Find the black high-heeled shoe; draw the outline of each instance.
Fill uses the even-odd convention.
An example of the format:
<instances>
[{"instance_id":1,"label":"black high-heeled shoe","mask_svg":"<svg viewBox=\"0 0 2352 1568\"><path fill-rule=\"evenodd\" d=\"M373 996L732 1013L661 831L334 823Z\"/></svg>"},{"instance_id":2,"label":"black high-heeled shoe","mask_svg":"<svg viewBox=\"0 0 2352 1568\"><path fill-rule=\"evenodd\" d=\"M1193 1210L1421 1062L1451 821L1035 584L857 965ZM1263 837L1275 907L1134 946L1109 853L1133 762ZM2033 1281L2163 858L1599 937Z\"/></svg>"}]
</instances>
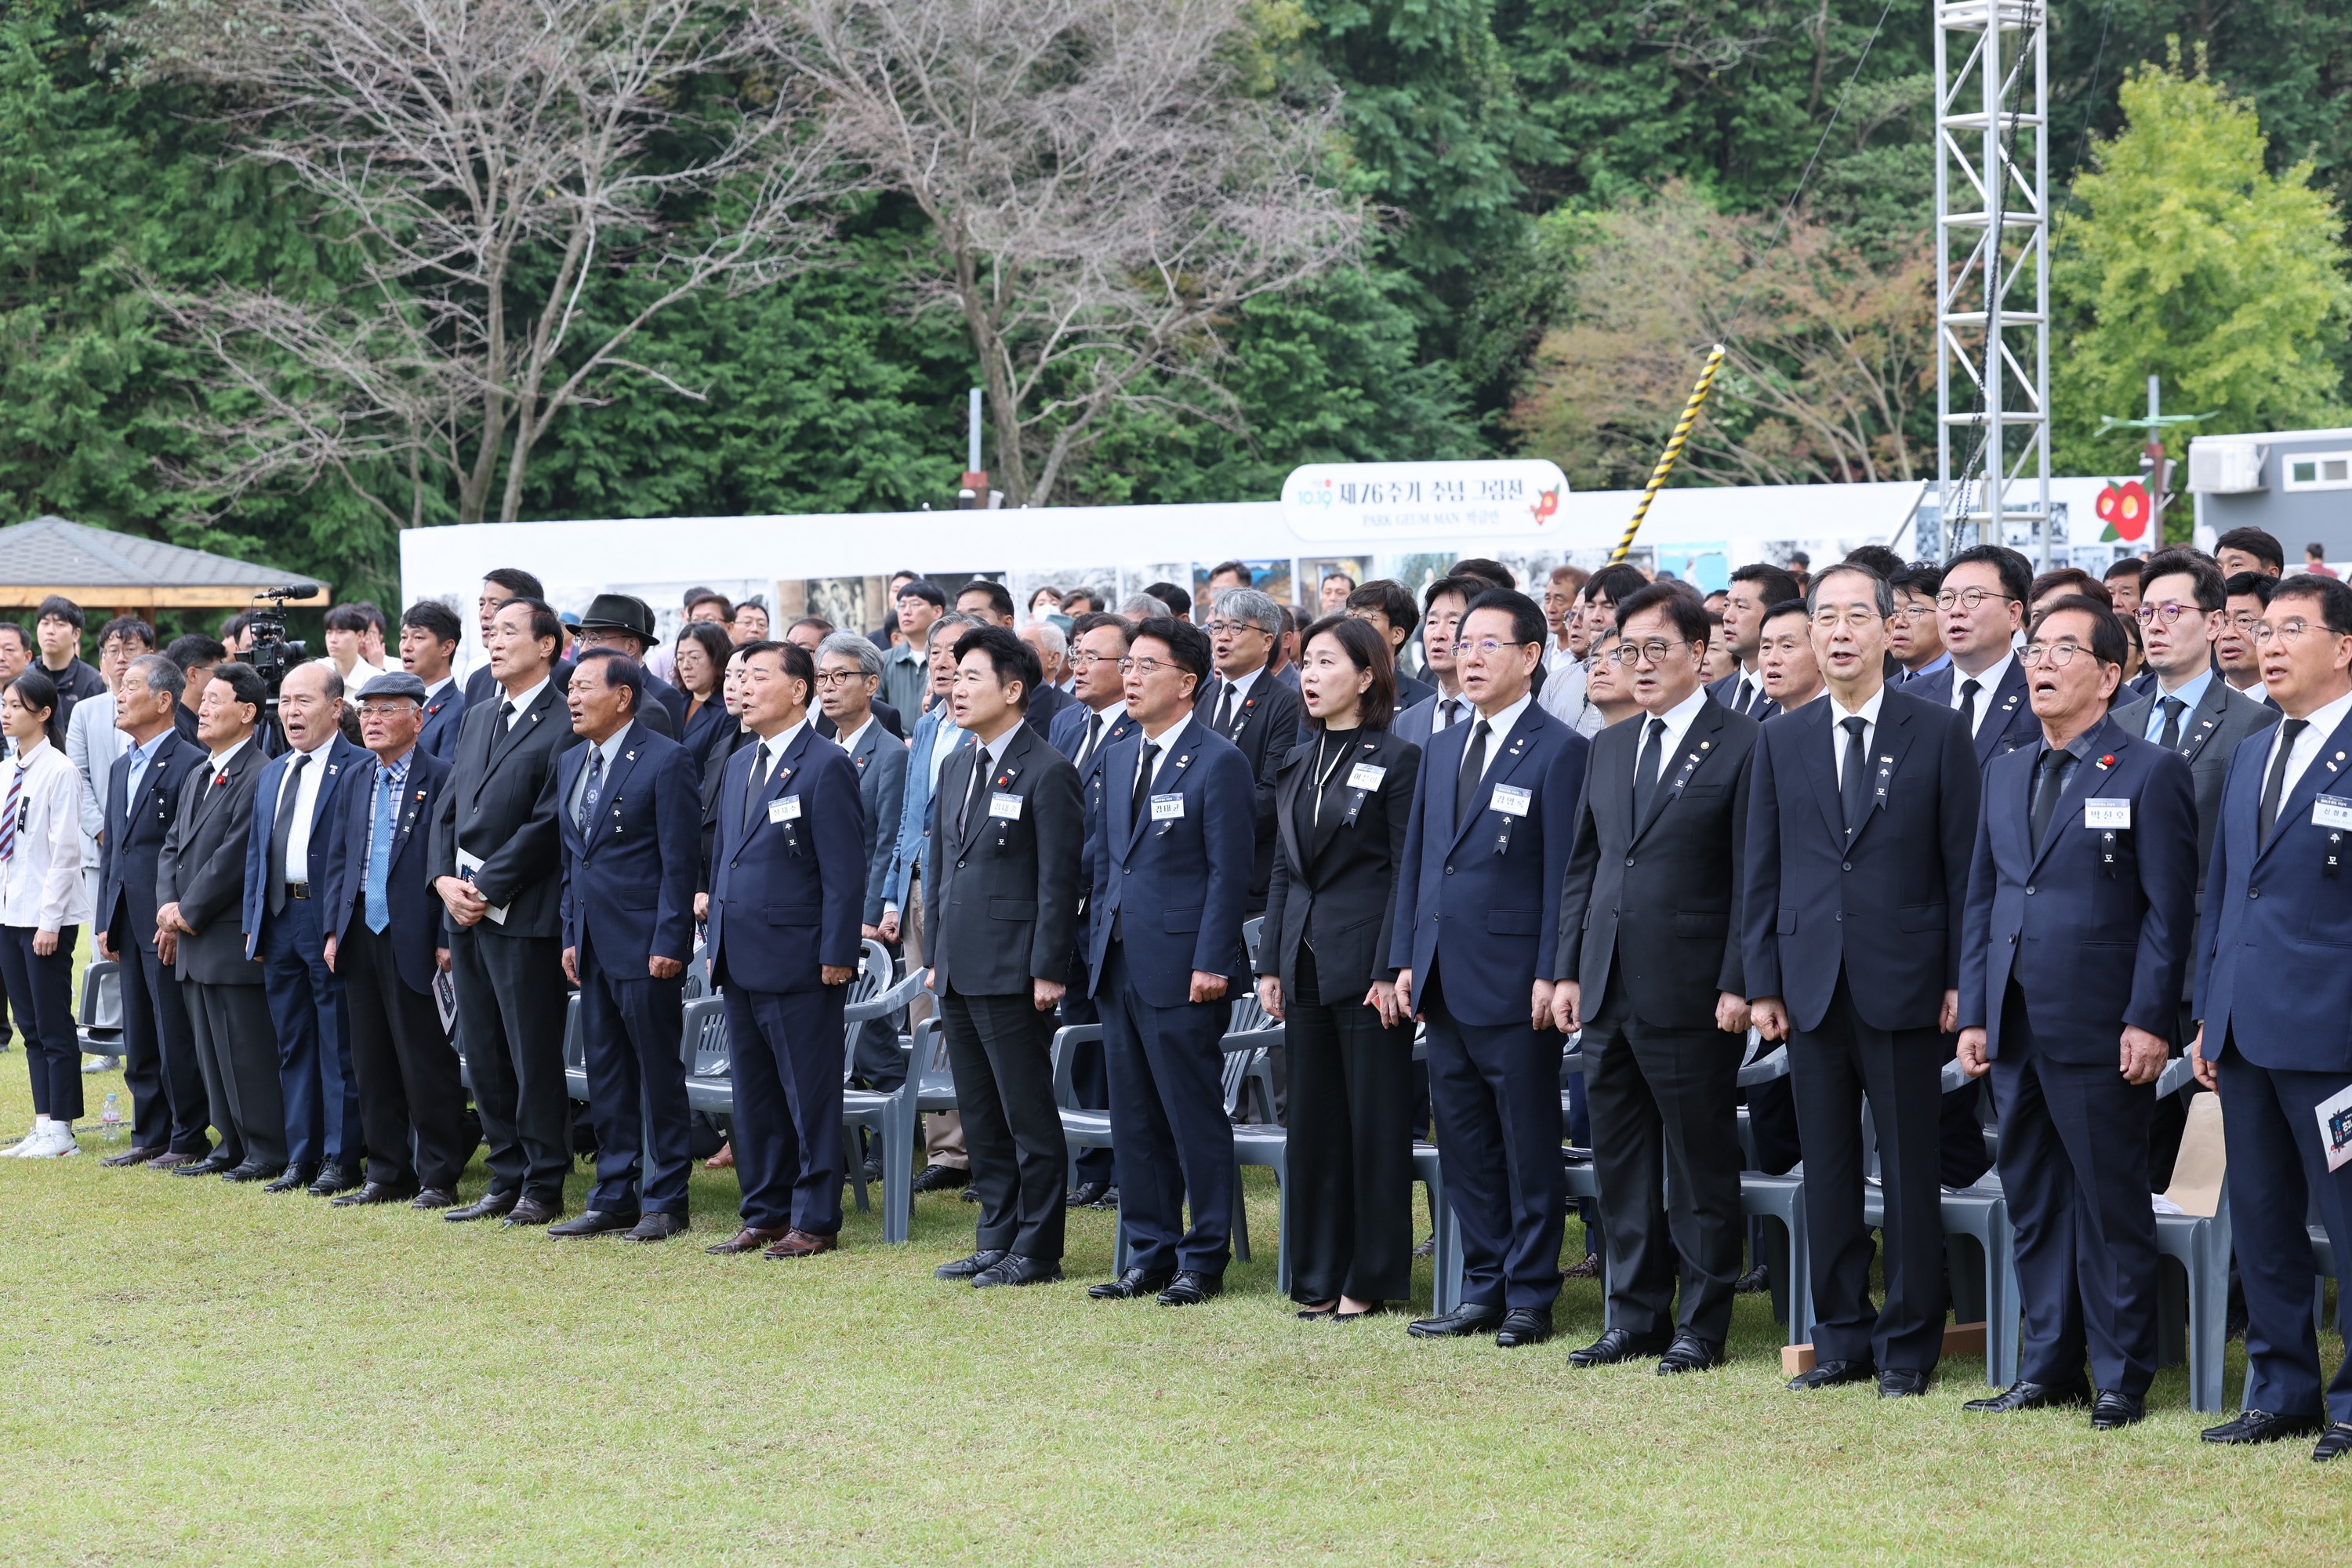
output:
<instances>
[{"instance_id":1,"label":"black high-heeled shoe","mask_svg":"<svg viewBox=\"0 0 2352 1568\"><path fill-rule=\"evenodd\" d=\"M1322 1307L1310 1307L1297 1311L1295 1315L1299 1321L1314 1321L1329 1319L1337 1315L1338 1304L1336 1300L1329 1304Z\"/></svg>"},{"instance_id":2,"label":"black high-heeled shoe","mask_svg":"<svg viewBox=\"0 0 2352 1568\"><path fill-rule=\"evenodd\" d=\"M1330 1315L1334 1322L1349 1322L1366 1318L1387 1315L1389 1310L1385 1304L1376 1304L1361 1311L1354 1312L1339 1311L1336 1307Z\"/></svg>"}]
</instances>

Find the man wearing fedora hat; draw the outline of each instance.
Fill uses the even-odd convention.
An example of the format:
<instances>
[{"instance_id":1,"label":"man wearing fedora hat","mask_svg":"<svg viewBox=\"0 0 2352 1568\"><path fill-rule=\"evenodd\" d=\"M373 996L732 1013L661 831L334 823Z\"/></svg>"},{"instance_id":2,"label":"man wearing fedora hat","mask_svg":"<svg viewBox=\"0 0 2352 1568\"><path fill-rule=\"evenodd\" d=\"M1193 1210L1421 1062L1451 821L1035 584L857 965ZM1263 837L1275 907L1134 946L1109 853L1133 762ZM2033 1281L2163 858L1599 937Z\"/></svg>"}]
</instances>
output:
<instances>
[{"instance_id":1,"label":"man wearing fedora hat","mask_svg":"<svg viewBox=\"0 0 2352 1568\"><path fill-rule=\"evenodd\" d=\"M656 640L655 616L649 605L633 595L608 593L596 595L576 626L579 648L608 647L642 664ZM684 731L687 700L682 690L667 681L650 678L646 684L646 703L637 719L648 728L673 741Z\"/></svg>"}]
</instances>

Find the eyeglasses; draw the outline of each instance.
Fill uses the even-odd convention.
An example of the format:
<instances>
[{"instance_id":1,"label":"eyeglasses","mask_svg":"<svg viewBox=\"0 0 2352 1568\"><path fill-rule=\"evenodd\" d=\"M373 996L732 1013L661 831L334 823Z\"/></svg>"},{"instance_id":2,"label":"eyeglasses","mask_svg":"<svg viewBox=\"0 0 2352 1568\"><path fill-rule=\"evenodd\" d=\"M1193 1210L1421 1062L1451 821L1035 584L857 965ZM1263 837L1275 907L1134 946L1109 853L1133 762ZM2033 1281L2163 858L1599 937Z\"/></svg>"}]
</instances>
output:
<instances>
[{"instance_id":1,"label":"eyeglasses","mask_svg":"<svg viewBox=\"0 0 2352 1568\"><path fill-rule=\"evenodd\" d=\"M1246 631L1253 631L1270 636L1274 635L1268 629L1248 622L1213 619L1203 624L1202 630L1212 637L1231 633L1236 634Z\"/></svg>"},{"instance_id":2,"label":"eyeglasses","mask_svg":"<svg viewBox=\"0 0 2352 1568\"><path fill-rule=\"evenodd\" d=\"M2156 605L2141 604L2135 612L2136 618L2143 626L2160 619L2167 626L2174 625L2184 615L2203 613L2201 606L2168 602ZM2252 624L2252 617L2248 617L2247 624Z\"/></svg>"},{"instance_id":3,"label":"eyeglasses","mask_svg":"<svg viewBox=\"0 0 2352 1568\"><path fill-rule=\"evenodd\" d=\"M2053 644L2031 643L2021 652L2021 662L2029 668L2047 663L2053 668L2065 668L2078 653L2091 651L2079 644L2069 642Z\"/></svg>"},{"instance_id":4,"label":"eyeglasses","mask_svg":"<svg viewBox=\"0 0 2352 1568\"><path fill-rule=\"evenodd\" d=\"M1891 618L1915 620L1930 619L1937 612L1935 606L1927 605L1916 605L1897 607Z\"/></svg>"},{"instance_id":5,"label":"eyeglasses","mask_svg":"<svg viewBox=\"0 0 2352 1568\"><path fill-rule=\"evenodd\" d=\"M1811 625L1825 631L1842 625L1857 632L1883 620L1876 611L1858 606L1852 606L1842 612L1835 609L1827 609L1817 612L1810 617Z\"/></svg>"},{"instance_id":6,"label":"eyeglasses","mask_svg":"<svg viewBox=\"0 0 2352 1568\"><path fill-rule=\"evenodd\" d=\"M1507 648L1514 648L1524 646L1540 646L1517 644L1488 637L1471 641L1465 641L1457 644L1454 650L1457 657L1475 651L1485 657L1491 658Z\"/></svg>"},{"instance_id":7,"label":"eyeglasses","mask_svg":"<svg viewBox=\"0 0 2352 1568\"><path fill-rule=\"evenodd\" d=\"M820 670L816 676L816 683L821 687L845 687L863 679L869 679L862 670L856 669Z\"/></svg>"},{"instance_id":8,"label":"eyeglasses","mask_svg":"<svg viewBox=\"0 0 2352 1568\"><path fill-rule=\"evenodd\" d=\"M1948 611L1956 606L1973 612L1979 608L1988 598L2009 603L2020 603L2016 597L1990 589L1973 586L1961 590L1945 589L1937 595L1936 604L1939 609Z\"/></svg>"},{"instance_id":9,"label":"eyeglasses","mask_svg":"<svg viewBox=\"0 0 2352 1568\"><path fill-rule=\"evenodd\" d=\"M1140 673L1149 679L1164 670L1175 669L1179 667L1171 662L1148 658L1139 658L1130 656L1119 659L1118 667L1121 674Z\"/></svg>"},{"instance_id":10,"label":"eyeglasses","mask_svg":"<svg viewBox=\"0 0 2352 1568\"><path fill-rule=\"evenodd\" d=\"M1686 641L1657 639L1651 639L1636 644L1622 644L1608 650L1604 657L1620 666L1634 664L1638 660L1644 659L1653 664L1661 664L1675 650L1685 648L1690 646Z\"/></svg>"},{"instance_id":11,"label":"eyeglasses","mask_svg":"<svg viewBox=\"0 0 2352 1568\"><path fill-rule=\"evenodd\" d=\"M2266 623L2258 622L2251 627L2250 636L2258 647L2267 645L2274 636L2280 639L2283 647L2292 647L2298 644L2306 632L2317 629L2298 619L2274 627Z\"/></svg>"},{"instance_id":12,"label":"eyeglasses","mask_svg":"<svg viewBox=\"0 0 2352 1568\"><path fill-rule=\"evenodd\" d=\"M2252 632L2261 623L2260 612L2247 611L2225 616L2226 624L2242 632Z\"/></svg>"},{"instance_id":13,"label":"eyeglasses","mask_svg":"<svg viewBox=\"0 0 2352 1568\"><path fill-rule=\"evenodd\" d=\"M1073 670L1087 668L1099 662L1117 662L1116 657L1090 652L1074 652L1069 657L1068 662Z\"/></svg>"}]
</instances>

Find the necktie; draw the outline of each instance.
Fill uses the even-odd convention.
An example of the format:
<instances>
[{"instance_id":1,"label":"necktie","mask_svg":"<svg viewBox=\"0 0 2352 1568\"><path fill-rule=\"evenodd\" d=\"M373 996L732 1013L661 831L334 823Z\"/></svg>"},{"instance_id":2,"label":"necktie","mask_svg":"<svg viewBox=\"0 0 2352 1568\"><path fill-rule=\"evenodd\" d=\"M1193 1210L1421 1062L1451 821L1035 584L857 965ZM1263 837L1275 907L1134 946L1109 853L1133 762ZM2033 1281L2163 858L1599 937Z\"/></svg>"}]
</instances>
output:
<instances>
[{"instance_id":1,"label":"necktie","mask_svg":"<svg viewBox=\"0 0 2352 1568\"><path fill-rule=\"evenodd\" d=\"M1643 740L1637 757L1634 779L1634 826L1637 831L1647 820L1654 796L1660 770L1659 758L1665 726L1662 719L1653 716L1647 721Z\"/></svg>"},{"instance_id":2,"label":"necktie","mask_svg":"<svg viewBox=\"0 0 2352 1568\"><path fill-rule=\"evenodd\" d=\"M281 913L286 901L286 871L289 846L300 791L302 773L310 759L310 753L299 753L280 792L269 843L268 883L266 891L266 907L270 914Z\"/></svg>"},{"instance_id":3,"label":"necktie","mask_svg":"<svg viewBox=\"0 0 2352 1568\"><path fill-rule=\"evenodd\" d=\"M1083 772L1097 745L1103 728L1103 717L1097 712L1089 716L1085 742L1077 760L1077 767Z\"/></svg>"},{"instance_id":4,"label":"necktie","mask_svg":"<svg viewBox=\"0 0 2352 1568\"><path fill-rule=\"evenodd\" d=\"M2063 792L2065 765L2071 759L2071 753L2057 749L2045 749L2039 760L2030 816L2032 850L2038 856L2049 826L2054 816L2059 798Z\"/></svg>"},{"instance_id":5,"label":"necktie","mask_svg":"<svg viewBox=\"0 0 2352 1568\"><path fill-rule=\"evenodd\" d=\"M380 934L388 928L389 917L387 890L395 794L391 773L380 766L376 779L368 863L364 884L364 914L369 930Z\"/></svg>"},{"instance_id":6,"label":"necktie","mask_svg":"<svg viewBox=\"0 0 2352 1568\"><path fill-rule=\"evenodd\" d=\"M2258 819L2258 845L2265 841L2280 809L2286 771L2291 753L2300 735L2308 726L2309 721L2288 718L2282 721L2280 740L2264 784Z\"/></svg>"},{"instance_id":7,"label":"necktie","mask_svg":"<svg viewBox=\"0 0 2352 1568\"><path fill-rule=\"evenodd\" d=\"M516 712L516 708L511 699L502 700L499 711L501 731L510 728Z\"/></svg>"},{"instance_id":8,"label":"necktie","mask_svg":"<svg viewBox=\"0 0 2352 1568\"><path fill-rule=\"evenodd\" d=\"M1230 682L1223 682L1221 686L1221 693L1215 715L1214 727L1220 735L1230 738L1231 723L1234 689Z\"/></svg>"},{"instance_id":9,"label":"necktie","mask_svg":"<svg viewBox=\"0 0 2352 1568\"><path fill-rule=\"evenodd\" d=\"M1981 683L1973 678L1963 682L1961 689L1962 696L1959 711L1964 722L1973 737L1976 722L1976 699L1981 689Z\"/></svg>"},{"instance_id":10,"label":"necktie","mask_svg":"<svg viewBox=\"0 0 2352 1568\"><path fill-rule=\"evenodd\" d=\"M1759 689L1750 678L1743 673L1741 677L1736 710L1744 715L1749 714L1755 705Z\"/></svg>"},{"instance_id":11,"label":"necktie","mask_svg":"<svg viewBox=\"0 0 2352 1568\"><path fill-rule=\"evenodd\" d=\"M20 765L12 771L4 807L0 805L0 861L11 859L16 846L17 820L25 769Z\"/></svg>"},{"instance_id":12,"label":"necktie","mask_svg":"<svg viewBox=\"0 0 2352 1568\"><path fill-rule=\"evenodd\" d=\"M768 771L770 753L768 744L763 741L755 752L747 783L744 826L747 833L755 823L760 807L760 797L763 790Z\"/></svg>"},{"instance_id":13,"label":"necktie","mask_svg":"<svg viewBox=\"0 0 2352 1568\"><path fill-rule=\"evenodd\" d=\"M2180 719L2186 706L2182 700L2168 696L2158 703L2164 713L2163 726L2158 742L2166 749L2177 749L2180 737Z\"/></svg>"},{"instance_id":14,"label":"necktie","mask_svg":"<svg viewBox=\"0 0 2352 1568\"><path fill-rule=\"evenodd\" d=\"M1139 826L1147 817L1153 774L1153 764L1160 749L1156 743L1147 741L1141 750L1140 759L1131 800L1131 825Z\"/></svg>"},{"instance_id":15,"label":"necktie","mask_svg":"<svg viewBox=\"0 0 2352 1568\"><path fill-rule=\"evenodd\" d=\"M984 747L975 747L971 786L963 801L957 823L959 837L966 834L973 813L978 809L988 782L990 768L990 758Z\"/></svg>"},{"instance_id":16,"label":"necktie","mask_svg":"<svg viewBox=\"0 0 2352 1568\"><path fill-rule=\"evenodd\" d=\"M1865 813L1867 749L1865 743L1865 721L1861 716L1843 719L1841 723L1848 737L1842 771L1841 790L1847 832L1850 837L1859 827Z\"/></svg>"},{"instance_id":17,"label":"necktie","mask_svg":"<svg viewBox=\"0 0 2352 1568\"><path fill-rule=\"evenodd\" d=\"M1456 789L1456 827L1457 833L1472 814L1472 809L1485 770L1490 728L1488 721L1482 716L1475 724L1465 752Z\"/></svg>"},{"instance_id":18,"label":"necktie","mask_svg":"<svg viewBox=\"0 0 2352 1568\"><path fill-rule=\"evenodd\" d=\"M1438 729L1448 729L1459 722L1461 703L1462 700L1458 698L1446 698L1441 705L1443 721Z\"/></svg>"},{"instance_id":19,"label":"necktie","mask_svg":"<svg viewBox=\"0 0 2352 1568\"><path fill-rule=\"evenodd\" d=\"M604 773L604 751L600 744L592 748L576 823L584 836L590 831L588 825L594 816L600 795Z\"/></svg>"}]
</instances>

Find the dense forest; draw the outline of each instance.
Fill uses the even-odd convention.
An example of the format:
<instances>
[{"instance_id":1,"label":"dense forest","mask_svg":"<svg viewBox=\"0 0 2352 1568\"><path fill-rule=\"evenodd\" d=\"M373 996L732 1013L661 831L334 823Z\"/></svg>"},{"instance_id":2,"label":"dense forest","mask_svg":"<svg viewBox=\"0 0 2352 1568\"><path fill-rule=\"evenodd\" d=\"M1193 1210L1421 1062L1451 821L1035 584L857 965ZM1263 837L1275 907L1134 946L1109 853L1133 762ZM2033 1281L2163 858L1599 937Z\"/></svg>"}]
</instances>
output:
<instances>
[{"instance_id":1,"label":"dense forest","mask_svg":"<svg viewBox=\"0 0 2352 1568\"><path fill-rule=\"evenodd\" d=\"M0 488L10 522L46 512L263 558L389 596L398 527L482 517L645 516L909 508L950 496L962 465L966 388L1030 368L1031 424L991 423L992 466L1012 442L1034 503L1266 498L1297 462L1529 453L1557 459L1579 485L1631 482L1645 465L1708 341L1727 334L1735 363L1686 482L1826 482L1932 472L1930 7L1916 0L1234 0L1237 25L1197 42L1157 131L1089 177L1135 187L1139 169L1213 164L1219 137L1254 151L1203 178L1226 186L1311 153L1311 189L1284 187L1290 227L1248 254L1225 233L1255 209L1196 204L1198 268L1231 282L1215 310L1161 308L1147 353L1129 321L1085 348L1040 348L1021 296L1064 287L1070 258L1008 232L1003 214L861 150L853 178L803 161L768 235L791 265L743 266L662 297L700 251L569 253L560 226L523 227L492 285L521 317L555 289L567 325L542 371L570 399L541 398L528 467L494 436L420 436L418 380L458 373L400 360L403 391L359 413L321 355L378 353L389 322L413 349L474 321L385 258L434 220L357 210L287 150L283 62L196 60L142 0L12 0L0 10ZM2095 435L2099 415L2132 415L2149 370L2218 430L2340 418L2347 357L2343 218L2352 189L2352 32L2326 0L2057 0L2051 45L2062 470L2126 469L2132 438ZM639 172L718 171L656 188L670 235L719 231L760 203L681 127L742 122L793 95L792 78L753 51L698 58L664 89L667 126L633 148ZM799 100L813 112L858 98L846 45ZM307 458L259 463L229 451L305 419ZM1105 229L1102 300L1134 307L1136 268ZM1150 83L1061 68L1114 108ZM315 0L255 0L248 12L292 13Z\"/></svg>"}]
</instances>

